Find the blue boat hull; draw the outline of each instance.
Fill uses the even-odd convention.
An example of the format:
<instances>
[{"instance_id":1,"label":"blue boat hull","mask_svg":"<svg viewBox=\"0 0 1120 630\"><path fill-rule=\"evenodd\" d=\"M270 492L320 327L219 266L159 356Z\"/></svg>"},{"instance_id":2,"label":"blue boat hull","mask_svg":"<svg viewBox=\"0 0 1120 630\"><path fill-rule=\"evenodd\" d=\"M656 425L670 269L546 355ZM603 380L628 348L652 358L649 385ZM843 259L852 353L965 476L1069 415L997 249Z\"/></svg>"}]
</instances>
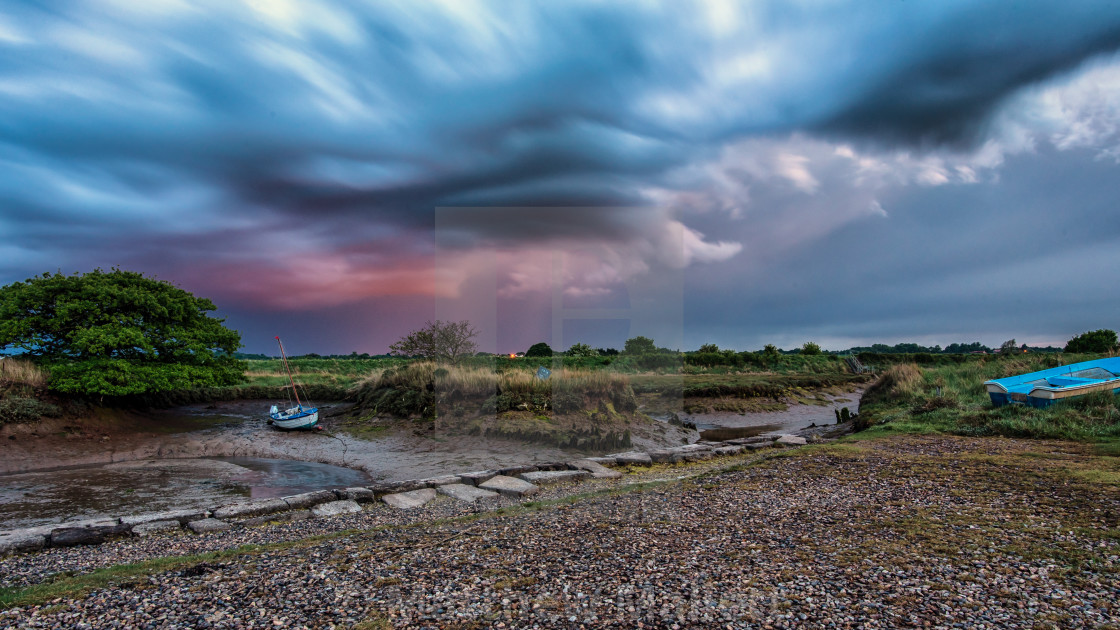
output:
<instances>
[{"instance_id":1,"label":"blue boat hull","mask_svg":"<svg viewBox=\"0 0 1120 630\"><path fill-rule=\"evenodd\" d=\"M1077 363L1000 379L989 380L984 383L993 405L997 407L1014 404L1021 404L1037 408L1046 408L1060 402L1098 392L1108 392L1120 396L1120 358L1108 358Z\"/></svg>"}]
</instances>

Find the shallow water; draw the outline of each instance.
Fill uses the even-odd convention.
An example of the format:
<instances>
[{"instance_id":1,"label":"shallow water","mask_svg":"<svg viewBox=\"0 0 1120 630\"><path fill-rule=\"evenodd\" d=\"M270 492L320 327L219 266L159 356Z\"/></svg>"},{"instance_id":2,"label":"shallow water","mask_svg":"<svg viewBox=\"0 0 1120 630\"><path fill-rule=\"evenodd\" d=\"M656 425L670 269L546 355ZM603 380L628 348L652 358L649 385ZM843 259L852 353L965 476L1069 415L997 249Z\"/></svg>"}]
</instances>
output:
<instances>
[{"instance_id":1,"label":"shallow water","mask_svg":"<svg viewBox=\"0 0 1120 630\"><path fill-rule=\"evenodd\" d=\"M791 405L786 411L739 414L735 413L679 414L680 419L694 424L701 433L701 438L715 441L760 435L771 436L791 433L814 426L831 425L836 423L836 411L846 407L853 413L857 412L862 391L854 391L832 399L828 405Z\"/></svg>"},{"instance_id":2,"label":"shallow water","mask_svg":"<svg viewBox=\"0 0 1120 630\"><path fill-rule=\"evenodd\" d=\"M20 528L71 520L95 519L189 507L208 507L253 498L286 496L306 491L369 484L369 476L362 471L311 462L243 457L144 460L103 465L76 467L0 476L0 530Z\"/></svg>"},{"instance_id":3,"label":"shallow water","mask_svg":"<svg viewBox=\"0 0 1120 630\"><path fill-rule=\"evenodd\" d=\"M314 462L246 457L211 458L245 468L248 472L237 475L230 481L249 487L249 496L253 498L269 498L286 496L315 490L369 485L372 480L368 474L362 471Z\"/></svg>"},{"instance_id":4,"label":"shallow water","mask_svg":"<svg viewBox=\"0 0 1120 630\"><path fill-rule=\"evenodd\" d=\"M711 441L723 441L740 438L757 436L777 430L780 425L765 425L742 427L728 428L720 427L713 425L697 425L700 432L700 439Z\"/></svg>"}]
</instances>

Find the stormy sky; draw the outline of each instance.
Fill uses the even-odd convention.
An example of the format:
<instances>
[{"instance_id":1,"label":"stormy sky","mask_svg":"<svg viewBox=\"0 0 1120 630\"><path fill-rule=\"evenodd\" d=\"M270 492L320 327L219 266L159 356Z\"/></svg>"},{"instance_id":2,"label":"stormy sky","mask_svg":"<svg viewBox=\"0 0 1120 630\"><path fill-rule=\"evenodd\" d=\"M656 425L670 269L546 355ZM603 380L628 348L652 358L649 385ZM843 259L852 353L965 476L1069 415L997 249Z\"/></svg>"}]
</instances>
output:
<instances>
[{"instance_id":1,"label":"stormy sky","mask_svg":"<svg viewBox=\"0 0 1120 630\"><path fill-rule=\"evenodd\" d=\"M879 342L1061 344L1077 332L1120 324L1120 4L1113 2L844 0L671 3L359 2L128 0L9 2L0 13L0 285L56 270L68 273L115 266L147 273L214 300L251 352L273 352L272 335L282 335L291 352L384 352L392 341L431 318L474 320L484 351L517 352L538 341L620 347L627 337L644 334L669 347L790 348L812 340L831 350Z\"/></svg>"}]
</instances>

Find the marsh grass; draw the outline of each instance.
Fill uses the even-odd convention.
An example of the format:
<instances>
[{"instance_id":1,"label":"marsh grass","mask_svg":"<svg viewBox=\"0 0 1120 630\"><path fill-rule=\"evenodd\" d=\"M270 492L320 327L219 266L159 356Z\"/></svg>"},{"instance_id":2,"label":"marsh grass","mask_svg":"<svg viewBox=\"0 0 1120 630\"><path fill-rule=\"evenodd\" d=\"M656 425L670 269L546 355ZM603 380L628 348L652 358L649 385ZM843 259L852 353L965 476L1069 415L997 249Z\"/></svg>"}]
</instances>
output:
<instances>
[{"instance_id":1,"label":"marsh grass","mask_svg":"<svg viewBox=\"0 0 1120 630\"><path fill-rule=\"evenodd\" d=\"M504 393L530 395L541 395L562 392L584 393L588 395L603 394L629 387L629 377L615 372L577 369L562 369L554 371L550 378L543 380L526 371L507 371L499 372L486 367L441 365L433 362L412 362L399 367L386 369L369 376L357 383L357 387L416 389L432 389L452 396L475 397Z\"/></svg>"},{"instance_id":2,"label":"marsh grass","mask_svg":"<svg viewBox=\"0 0 1120 630\"><path fill-rule=\"evenodd\" d=\"M49 379L49 373L29 361L11 357L0 360L0 388L5 388L13 386L30 388L37 390L45 389Z\"/></svg>"},{"instance_id":3,"label":"marsh grass","mask_svg":"<svg viewBox=\"0 0 1120 630\"><path fill-rule=\"evenodd\" d=\"M809 397L805 390L819 391L826 390L836 393L850 389L868 380L869 376L846 373L749 373L736 373L660 374L640 374L629 377L635 393L656 393L666 397L699 398L756 398Z\"/></svg>"},{"instance_id":4,"label":"marsh grass","mask_svg":"<svg viewBox=\"0 0 1120 630\"><path fill-rule=\"evenodd\" d=\"M926 366L907 364L890 366L873 385L866 390L860 405L860 418L871 426L871 436L889 432L925 433L938 432L972 436L996 435L1000 436L1110 442L1120 440L1120 397L1103 393L1076 398L1042 410L1016 404L994 408L982 383L988 380L1034 371L1097 357L1024 354L1005 357L993 356L963 363Z\"/></svg>"},{"instance_id":5,"label":"marsh grass","mask_svg":"<svg viewBox=\"0 0 1120 630\"><path fill-rule=\"evenodd\" d=\"M448 411L456 415L479 411L486 413L498 413L518 409L537 412L553 411L564 413L578 411L592 400L607 400L621 410L630 411L637 408L627 375L604 370L560 369L553 371L551 377L543 380L526 370L497 371L491 367L472 365L457 366L417 361L382 370L358 382L350 392L360 406L377 413L387 412L398 417L434 417Z\"/></svg>"}]
</instances>

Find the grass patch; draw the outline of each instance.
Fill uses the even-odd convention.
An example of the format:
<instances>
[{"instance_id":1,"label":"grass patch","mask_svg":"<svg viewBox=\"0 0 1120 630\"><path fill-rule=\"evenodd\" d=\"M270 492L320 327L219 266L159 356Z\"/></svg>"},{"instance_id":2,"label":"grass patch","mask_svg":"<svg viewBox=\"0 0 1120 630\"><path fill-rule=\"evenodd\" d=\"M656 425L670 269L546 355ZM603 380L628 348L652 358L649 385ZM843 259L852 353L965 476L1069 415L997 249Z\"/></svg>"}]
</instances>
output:
<instances>
[{"instance_id":1,"label":"grass patch","mask_svg":"<svg viewBox=\"0 0 1120 630\"><path fill-rule=\"evenodd\" d=\"M566 413L577 412L587 408L589 403L607 402L616 410L633 411L637 404L626 376L608 371L558 369L546 380L537 379L535 374L525 371L498 371L490 367L469 366L445 366L430 362L413 362L372 375L356 385L352 393L361 413L394 415L398 417L433 419L441 416L462 417L479 413L498 414L509 411L525 411L537 414L548 412Z\"/></svg>"},{"instance_id":2,"label":"grass patch","mask_svg":"<svg viewBox=\"0 0 1120 630\"><path fill-rule=\"evenodd\" d=\"M93 590L135 581L156 573L186 568L205 562L259 552L260 547L247 545L233 550L185 556L155 558L138 563L103 568L81 575L59 574L51 581L25 587L14 587L0 588L0 608L34 605L64 597L70 598L84 596Z\"/></svg>"},{"instance_id":3,"label":"grass patch","mask_svg":"<svg viewBox=\"0 0 1120 630\"><path fill-rule=\"evenodd\" d=\"M994 408L982 384L987 380L1053 367L1060 361L1067 363L1093 357L1025 354L1005 356L990 356L966 362L926 365L912 363L892 365L865 392L860 405L859 422L870 428L867 437L879 437L892 433L945 433L966 436L1000 436L1039 439L1055 439L1101 443L1101 453L1120 453L1120 398L1106 393L1076 398L1042 410L1020 404Z\"/></svg>"},{"instance_id":4,"label":"grass patch","mask_svg":"<svg viewBox=\"0 0 1120 630\"><path fill-rule=\"evenodd\" d=\"M42 390L46 388L49 378L49 373L27 360L10 357L0 359L0 390L15 386L30 388L34 390Z\"/></svg>"}]
</instances>

